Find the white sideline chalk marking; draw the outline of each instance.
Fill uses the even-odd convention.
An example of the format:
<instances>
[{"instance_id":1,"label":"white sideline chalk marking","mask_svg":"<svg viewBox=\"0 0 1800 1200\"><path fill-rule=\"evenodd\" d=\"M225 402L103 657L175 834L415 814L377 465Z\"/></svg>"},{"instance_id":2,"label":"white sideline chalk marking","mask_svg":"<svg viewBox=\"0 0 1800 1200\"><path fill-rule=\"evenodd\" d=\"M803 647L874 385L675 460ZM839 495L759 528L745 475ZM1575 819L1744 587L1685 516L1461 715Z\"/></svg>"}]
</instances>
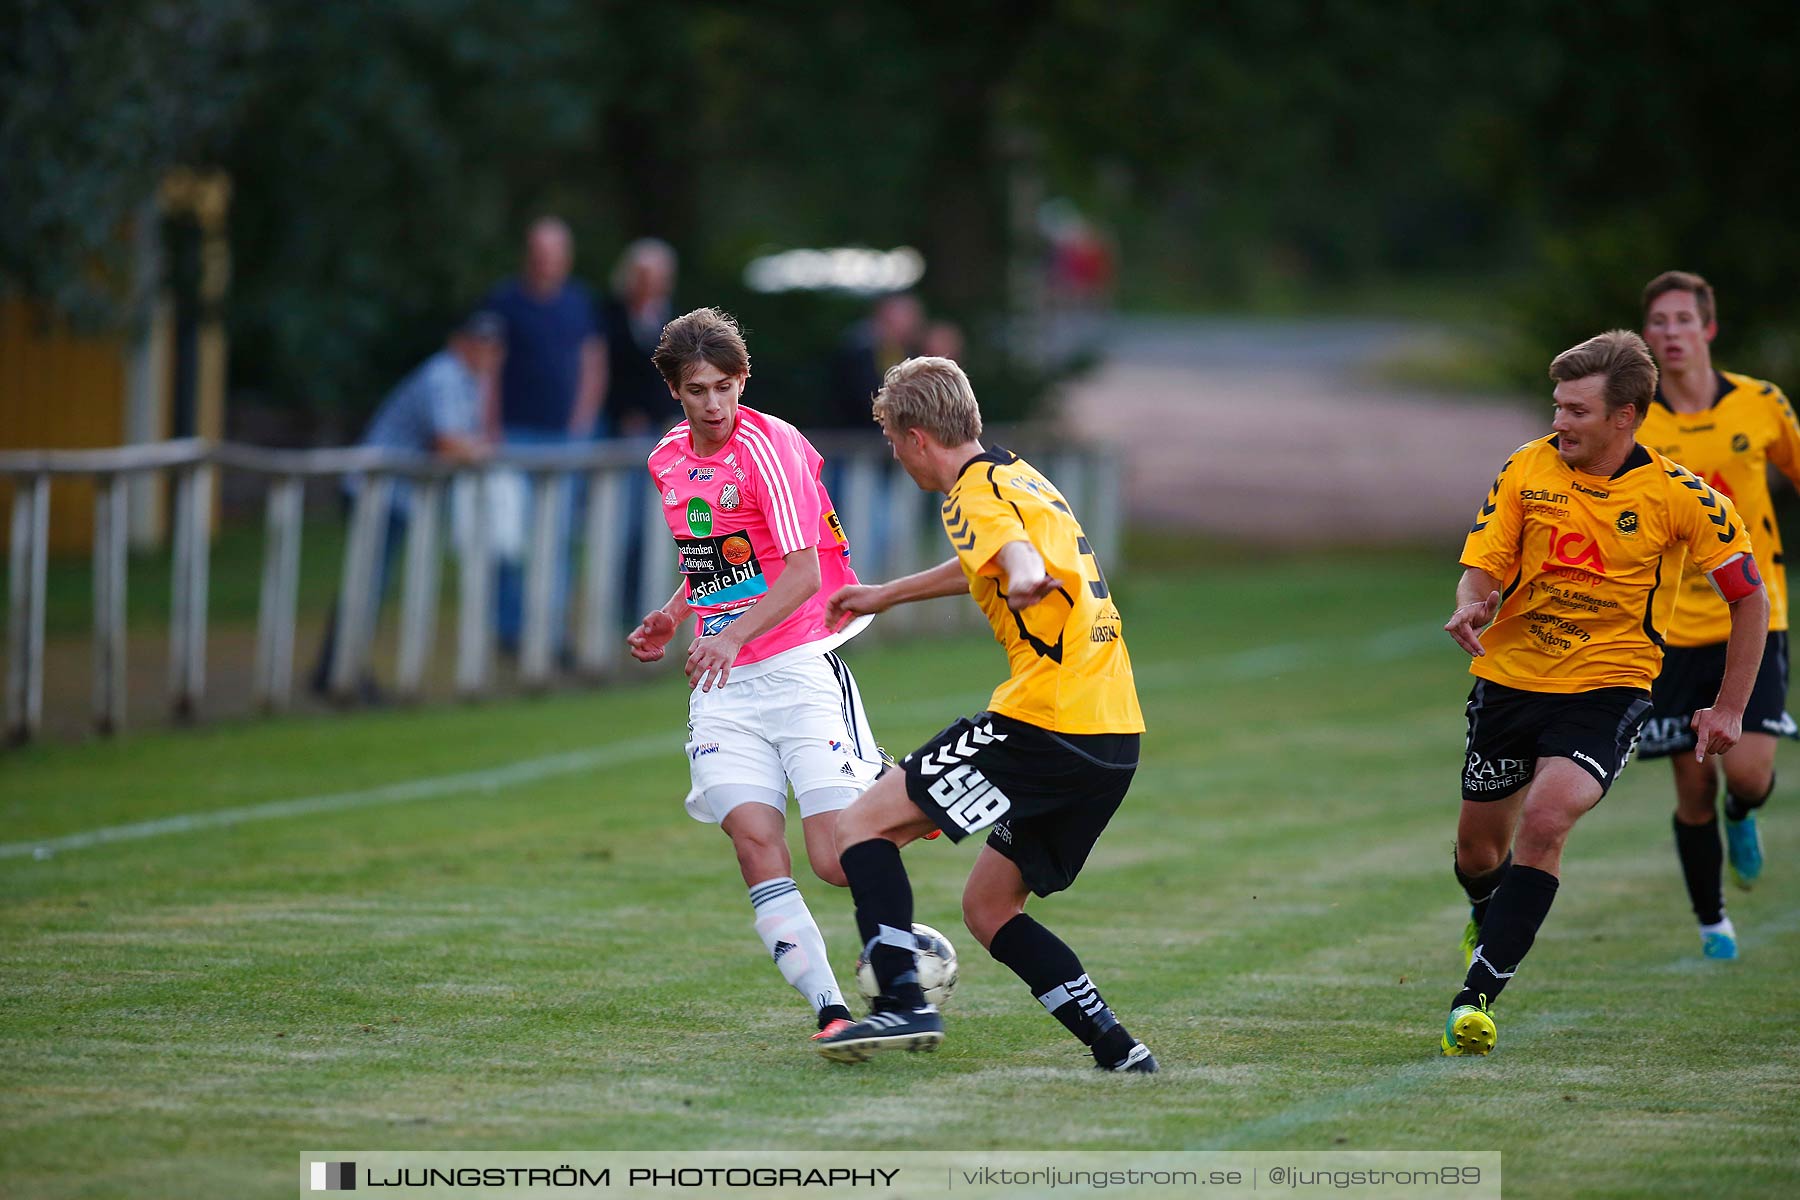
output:
<instances>
[{"instance_id":1,"label":"white sideline chalk marking","mask_svg":"<svg viewBox=\"0 0 1800 1200\"><path fill-rule=\"evenodd\" d=\"M1346 1110L1380 1107L1443 1080L1448 1071L1476 1069L1459 1059L1445 1059L1428 1026L1420 1038L1420 1060L1403 1065L1381 1078L1350 1086L1266 1117L1241 1124L1225 1132L1182 1147L1187 1150L1217 1150L1253 1148L1294 1131L1337 1118ZM1504 1024L1501 1031L1509 1050L1521 1043L1528 1047L1536 1044L1541 1034L1559 1028L1571 1027L1591 1018L1591 1012L1543 1013Z\"/></svg>"},{"instance_id":2,"label":"white sideline chalk marking","mask_svg":"<svg viewBox=\"0 0 1800 1200\"><path fill-rule=\"evenodd\" d=\"M179 815L51 838L0 845L0 859L50 855L58 852L259 821L364 808L480 790L489 790L592 769L616 766L664 755L680 748L672 738L642 738L637 740L515 762L497 767L468 772L206 812Z\"/></svg>"},{"instance_id":3,"label":"white sideline chalk marking","mask_svg":"<svg viewBox=\"0 0 1800 1200\"><path fill-rule=\"evenodd\" d=\"M497 767L354 790L175 816L44 839L0 844L0 860L27 857L47 858L59 852L274 819L350 810L500 787L649 759L669 752L676 744L672 738L641 739L520 761ZM1271 644L1137 671L1140 684L1146 691L1190 685L1197 679L1247 679L1281 673L1302 664L1321 652L1349 650L1353 656L1379 661L1399 657L1437 641L1436 632L1409 625L1390 629L1347 643L1335 639ZM920 716L961 711L947 696L898 703L883 710L890 716ZM969 705L983 702L988 693L970 693Z\"/></svg>"}]
</instances>

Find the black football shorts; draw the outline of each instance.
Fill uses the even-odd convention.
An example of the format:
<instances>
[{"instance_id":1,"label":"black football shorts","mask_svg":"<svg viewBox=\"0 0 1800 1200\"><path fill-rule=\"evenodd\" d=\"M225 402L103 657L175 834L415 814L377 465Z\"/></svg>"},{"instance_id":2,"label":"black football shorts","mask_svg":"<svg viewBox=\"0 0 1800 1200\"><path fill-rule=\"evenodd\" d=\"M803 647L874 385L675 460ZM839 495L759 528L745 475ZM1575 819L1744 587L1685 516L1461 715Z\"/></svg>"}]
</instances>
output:
<instances>
[{"instance_id":1,"label":"black football shorts","mask_svg":"<svg viewBox=\"0 0 1800 1200\"><path fill-rule=\"evenodd\" d=\"M1464 801L1492 801L1506 798L1529 783L1540 757L1565 757L1576 763L1600 783L1603 796L1628 762L1640 730L1651 709L1649 693L1636 688L1614 687L1567 694L1535 692L1511 688L1486 680L1476 680L1466 707L1468 730L1462 787Z\"/></svg>"},{"instance_id":2,"label":"black football shorts","mask_svg":"<svg viewBox=\"0 0 1800 1200\"><path fill-rule=\"evenodd\" d=\"M1662 669L1651 690L1653 713L1645 727L1637 750L1640 758L1653 759L1694 750L1696 741L1691 722L1694 712L1712 706L1724 673L1725 643L1694 647L1668 647L1665 652ZM1792 738L1800 735L1800 729L1786 710L1788 666L1787 634L1783 631L1770 632L1742 724L1744 733L1763 733Z\"/></svg>"},{"instance_id":3,"label":"black football shorts","mask_svg":"<svg viewBox=\"0 0 1800 1200\"><path fill-rule=\"evenodd\" d=\"M908 797L955 842L985 830L988 845L1017 865L1027 886L1040 897L1069 887L1127 792L1138 762L1139 734L1060 734L1000 715L984 712L956 721L902 761Z\"/></svg>"}]
</instances>

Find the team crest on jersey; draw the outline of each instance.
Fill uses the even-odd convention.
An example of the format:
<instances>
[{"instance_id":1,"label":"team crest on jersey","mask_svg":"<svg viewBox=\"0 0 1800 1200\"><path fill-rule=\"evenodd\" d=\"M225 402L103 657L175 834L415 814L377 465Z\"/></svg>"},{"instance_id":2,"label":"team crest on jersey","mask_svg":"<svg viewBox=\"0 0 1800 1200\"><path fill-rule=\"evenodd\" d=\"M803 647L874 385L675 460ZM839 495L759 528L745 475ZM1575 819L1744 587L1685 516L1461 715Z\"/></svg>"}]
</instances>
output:
<instances>
[{"instance_id":1,"label":"team crest on jersey","mask_svg":"<svg viewBox=\"0 0 1800 1200\"><path fill-rule=\"evenodd\" d=\"M1750 441L1748 437L1745 433L1740 432L1733 435L1731 442L1731 447L1734 452L1743 453L1749 450L1750 446Z\"/></svg>"},{"instance_id":2,"label":"team crest on jersey","mask_svg":"<svg viewBox=\"0 0 1800 1200\"><path fill-rule=\"evenodd\" d=\"M728 483L723 485L719 494L718 507L724 511L733 511L739 508L741 503L741 497L737 484ZM708 478L712 477L710 467L708 473Z\"/></svg>"},{"instance_id":3,"label":"team crest on jersey","mask_svg":"<svg viewBox=\"0 0 1800 1200\"><path fill-rule=\"evenodd\" d=\"M1614 524L1621 535L1629 537L1635 536L1639 528L1639 518L1635 511L1628 509L1620 513Z\"/></svg>"}]
</instances>

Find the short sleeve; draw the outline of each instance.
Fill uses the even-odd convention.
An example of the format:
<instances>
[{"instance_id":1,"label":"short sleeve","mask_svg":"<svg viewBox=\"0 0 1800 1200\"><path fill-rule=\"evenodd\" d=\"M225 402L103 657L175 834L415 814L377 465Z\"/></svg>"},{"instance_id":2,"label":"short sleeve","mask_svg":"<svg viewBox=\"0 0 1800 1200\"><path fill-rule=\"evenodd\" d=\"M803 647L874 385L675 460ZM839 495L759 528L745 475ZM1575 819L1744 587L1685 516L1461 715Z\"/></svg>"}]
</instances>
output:
<instances>
[{"instance_id":1,"label":"short sleeve","mask_svg":"<svg viewBox=\"0 0 1800 1200\"><path fill-rule=\"evenodd\" d=\"M1769 460L1791 481L1800 487L1800 423L1790 402L1779 388L1769 385L1768 401L1773 409L1777 435L1768 449Z\"/></svg>"},{"instance_id":2,"label":"short sleeve","mask_svg":"<svg viewBox=\"0 0 1800 1200\"><path fill-rule=\"evenodd\" d=\"M1497 579L1509 579L1518 563L1523 512L1516 490L1504 485L1514 459L1509 459L1495 478L1467 536L1460 561L1463 566L1480 569Z\"/></svg>"},{"instance_id":3,"label":"short sleeve","mask_svg":"<svg viewBox=\"0 0 1800 1200\"><path fill-rule=\"evenodd\" d=\"M809 469L810 446L796 430L765 430L740 422L743 444L748 448L755 470L756 498L781 556L818 545L822 511L816 471Z\"/></svg>"},{"instance_id":4,"label":"short sleeve","mask_svg":"<svg viewBox=\"0 0 1800 1200\"><path fill-rule=\"evenodd\" d=\"M475 408L479 399L473 382L459 377L459 372L450 363L439 361L424 381L426 386L425 405L430 428L429 436L434 439L445 436L466 436L474 431Z\"/></svg>"},{"instance_id":5,"label":"short sleeve","mask_svg":"<svg viewBox=\"0 0 1800 1200\"><path fill-rule=\"evenodd\" d=\"M969 481L969 486L961 488L942 506L946 532L965 572L970 575L999 573L995 558L1002 546L1015 541L1029 541L1028 533L1018 511L995 490L985 472L980 477Z\"/></svg>"}]
</instances>

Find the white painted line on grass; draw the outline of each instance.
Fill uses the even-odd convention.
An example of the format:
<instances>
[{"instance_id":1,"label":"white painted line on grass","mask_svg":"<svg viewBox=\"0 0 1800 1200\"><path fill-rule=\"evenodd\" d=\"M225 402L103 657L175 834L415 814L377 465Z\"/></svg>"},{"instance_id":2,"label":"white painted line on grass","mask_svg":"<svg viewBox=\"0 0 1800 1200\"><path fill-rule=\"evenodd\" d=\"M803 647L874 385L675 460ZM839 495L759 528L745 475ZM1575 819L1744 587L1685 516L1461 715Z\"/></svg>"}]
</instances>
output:
<instances>
[{"instance_id":1,"label":"white painted line on grass","mask_svg":"<svg viewBox=\"0 0 1800 1200\"><path fill-rule=\"evenodd\" d=\"M259 821L372 807L475 791L490 790L593 769L618 766L676 752L680 744L671 737L643 738L583 750L546 756L475 771L417 779L362 789L309 796L206 812L184 814L57 837L0 845L0 858L47 857L59 852Z\"/></svg>"},{"instance_id":2,"label":"white painted line on grass","mask_svg":"<svg viewBox=\"0 0 1800 1200\"><path fill-rule=\"evenodd\" d=\"M399 782L375 787L174 816L50 838L0 844L0 860L27 857L47 858L57 853L116 843L232 826L243 823L365 808L519 784L592 769L624 765L670 753L677 744L672 738L648 737L467 772ZM1272 644L1178 663L1165 663L1137 673L1146 691L1190 684L1197 679L1240 679L1264 677L1297 667L1323 651L1348 647L1354 656L1378 660L1400 656L1437 639L1414 626L1403 626L1347 643L1337 639ZM953 705L954 696L920 699L887 706L888 717L924 716L942 712L947 720L986 698L985 693L970 693L966 705Z\"/></svg>"}]
</instances>

